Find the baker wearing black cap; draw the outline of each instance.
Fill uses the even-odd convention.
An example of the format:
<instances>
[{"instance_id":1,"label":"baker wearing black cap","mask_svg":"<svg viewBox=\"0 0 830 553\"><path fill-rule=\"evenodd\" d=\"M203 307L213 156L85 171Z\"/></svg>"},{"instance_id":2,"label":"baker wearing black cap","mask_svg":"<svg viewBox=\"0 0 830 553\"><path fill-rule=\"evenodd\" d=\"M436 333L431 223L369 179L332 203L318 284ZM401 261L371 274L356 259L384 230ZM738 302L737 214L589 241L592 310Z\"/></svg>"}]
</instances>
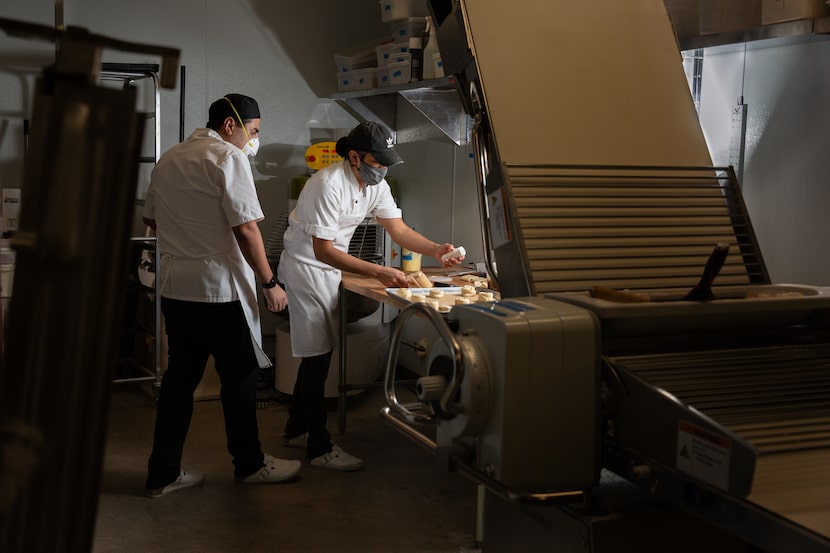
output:
<instances>
[{"instance_id":1,"label":"baker wearing black cap","mask_svg":"<svg viewBox=\"0 0 830 553\"><path fill-rule=\"evenodd\" d=\"M290 334L293 356L301 359L283 438L286 445L305 447L309 465L343 471L357 470L363 467L363 461L333 444L326 426L325 384L334 347L338 340L338 301L342 270L378 279L386 287L407 287L406 275L400 270L363 260L349 254L349 245L356 228L369 216L374 216L398 245L431 257L448 266L460 263L463 257L442 262L441 257L454 249L451 244L433 242L406 225L385 178L387 168L402 162L391 135L375 122L363 122L336 142L336 152L345 159L316 172L306 183L289 218L289 225L284 235L278 274L287 291L291 324Z\"/></svg>"},{"instance_id":2,"label":"baker wearing black cap","mask_svg":"<svg viewBox=\"0 0 830 553\"><path fill-rule=\"evenodd\" d=\"M213 102L209 109L209 119L205 127L217 131L223 139L237 146L248 156L255 156L259 148L260 112L256 100L248 96L237 94L227 94L222 98Z\"/></svg>"},{"instance_id":3,"label":"baker wearing black cap","mask_svg":"<svg viewBox=\"0 0 830 553\"><path fill-rule=\"evenodd\" d=\"M264 218L247 155L255 155L260 127L260 112L255 99L239 94L227 94L210 105L206 128L198 128L186 140L166 151L155 165L145 200L144 222L156 231L161 261L156 270L168 340L168 365L160 389L152 453L149 459L146 496L159 497L203 483L202 473L181 470L181 458L193 411L193 394L203 375L208 357L213 356L222 387L222 404L225 415L227 448L233 458L235 476L242 482L255 484L286 481L294 478L302 465L297 461L278 459L262 452L256 417L256 382L258 370L272 364L261 348L261 334L256 281L261 283L266 306L275 312L285 308L288 298L271 271L257 222Z\"/></svg>"}]
</instances>

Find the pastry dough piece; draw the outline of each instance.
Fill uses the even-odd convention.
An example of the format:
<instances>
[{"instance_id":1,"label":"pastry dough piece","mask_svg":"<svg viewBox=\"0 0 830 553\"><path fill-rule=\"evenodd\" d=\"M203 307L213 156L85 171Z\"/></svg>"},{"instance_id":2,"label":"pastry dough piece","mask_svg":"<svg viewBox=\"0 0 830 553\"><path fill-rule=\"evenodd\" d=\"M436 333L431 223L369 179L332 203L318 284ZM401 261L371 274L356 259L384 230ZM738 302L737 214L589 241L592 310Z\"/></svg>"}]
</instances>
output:
<instances>
[{"instance_id":1,"label":"pastry dough piece","mask_svg":"<svg viewBox=\"0 0 830 553\"><path fill-rule=\"evenodd\" d=\"M426 301L426 296L423 294L412 294L411 297L411 301L414 303L422 303Z\"/></svg>"},{"instance_id":2,"label":"pastry dough piece","mask_svg":"<svg viewBox=\"0 0 830 553\"><path fill-rule=\"evenodd\" d=\"M438 310L439 308L439 303L437 299L426 298L425 303L432 308Z\"/></svg>"},{"instance_id":3,"label":"pastry dough piece","mask_svg":"<svg viewBox=\"0 0 830 553\"><path fill-rule=\"evenodd\" d=\"M423 288L433 288L433 283L426 276L422 271L416 271L407 275L407 279L412 287Z\"/></svg>"},{"instance_id":4,"label":"pastry dough piece","mask_svg":"<svg viewBox=\"0 0 830 553\"><path fill-rule=\"evenodd\" d=\"M480 302L491 302L495 301L493 292L479 292L477 297L477 301Z\"/></svg>"},{"instance_id":5,"label":"pastry dough piece","mask_svg":"<svg viewBox=\"0 0 830 553\"><path fill-rule=\"evenodd\" d=\"M459 246L452 251L442 255L441 260L444 264L449 260L457 258L466 256L466 252L463 246Z\"/></svg>"},{"instance_id":6,"label":"pastry dough piece","mask_svg":"<svg viewBox=\"0 0 830 553\"><path fill-rule=\"evenodd\" d=\"M455 305L470 304L472 300L468 297L456 297L455 300Z\"/></svg>"},{"instance_id":7,"label":"pastry dough piece","mask_svg":"<svg viewBox=\"0 0 830 553\"><path fill-rule=\"evenodd\" d=\"M476 275L463 275L459 277L459 278L468 282L477 287L481 287L488 288L490 287L489 279L485 277L480 277Z\"/></svg>"},{"instance_id":8,"label":"pastry dough piece","mask_svg":"<svg viewBox=\"0 0 830 553\"><path fill-rule=\"evenodd\" d=\"M438 311L441 313L449 313L451 310L451 306L443 304L439 304L438 307Z\"/></svg>"},{"instance_id":9,"label":"pastry dough piece","mask_svg":"<svg viewBox=\"0 0 830 553\"><path fill-rule=\"evenodd\" d=\"M477 294L475 287L471 285L465 285L461 287L461 296L464 297L475 297Z\"/></svg>"},{"instance_id":10,"label":"pastry dough piece","mask_svg":"<svg viewBox=\"0 0 830 553\"><path fill-rule=\"evenodd\" d=\"M412 293L409 289L405 288L399 288L396 292L396 294L400 297L404 299L411 299Z\"/></svg>"},{"instance_id":11,"label":"pastry dough piece","mask_svg":"<svg viewBox=\"0 0 830 553\"><path fill-rule=\"evenodd\" d=\"M444 296L444 292L438 288L432 287L429 291L429 296L432 298L441 298Z\"/></svg>"}]
</instances>

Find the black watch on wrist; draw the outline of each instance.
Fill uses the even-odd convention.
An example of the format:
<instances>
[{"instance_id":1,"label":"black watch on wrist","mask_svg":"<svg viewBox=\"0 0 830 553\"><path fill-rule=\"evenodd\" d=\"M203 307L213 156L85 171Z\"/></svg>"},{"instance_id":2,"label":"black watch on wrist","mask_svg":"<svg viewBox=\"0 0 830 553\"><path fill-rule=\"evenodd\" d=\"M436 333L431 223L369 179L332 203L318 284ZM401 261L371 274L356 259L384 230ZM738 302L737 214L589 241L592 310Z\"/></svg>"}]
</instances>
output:
<instances>
[{"instance_id":1,"label":"black watch on wrist","mask_svg":"<svg viewBox=\"0 0 830 553\"><path fill-rule=\"evenodd\" d=\"M263 289L269 289L274 288L277 284L277 280L275 275L273 275L269 282L265 283L263 282L261 285Z\"/></svg>"}]
</instances>

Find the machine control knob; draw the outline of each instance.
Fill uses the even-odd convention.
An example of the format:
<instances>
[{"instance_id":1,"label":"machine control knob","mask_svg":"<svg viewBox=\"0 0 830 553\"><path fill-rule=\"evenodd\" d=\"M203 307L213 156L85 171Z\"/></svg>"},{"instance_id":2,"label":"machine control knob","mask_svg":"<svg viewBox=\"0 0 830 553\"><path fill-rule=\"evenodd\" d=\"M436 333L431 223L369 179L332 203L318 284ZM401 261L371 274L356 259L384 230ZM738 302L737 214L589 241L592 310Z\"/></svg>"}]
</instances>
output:
<instances>
[{"instance_id":1,"label":"machine control knob","mask_svg":"<svg viewBox=\"0 0 830 553\"><path fill-rule=\"evenodd\" d=\"M418 378L416 385L416 394L420 401L427 402L439 401L443 394L447 384L445 377L441 375L432 375Z\"/></svg>"}]
</instances>

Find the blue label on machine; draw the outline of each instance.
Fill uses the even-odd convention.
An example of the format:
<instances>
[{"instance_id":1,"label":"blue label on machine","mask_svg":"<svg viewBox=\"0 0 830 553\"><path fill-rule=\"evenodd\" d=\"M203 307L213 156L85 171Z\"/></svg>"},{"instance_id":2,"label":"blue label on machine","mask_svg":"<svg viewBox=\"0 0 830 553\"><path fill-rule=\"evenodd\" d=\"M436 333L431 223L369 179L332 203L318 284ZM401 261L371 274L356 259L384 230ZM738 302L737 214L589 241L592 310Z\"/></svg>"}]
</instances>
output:
<instances>
[{"instance_id":1,"label":"blue label on machine","mask_svg":"<svg viewBox=\"0 0 830 553\"><path fill-rule=\"evenodd\" d=\"M491 302L476 302L478 303L465 304L464 307L468 307L503 317L507 317L507 314L499 312L495 308L498 304Z\"/></svg>"},{"instance_id":2,"label":"blue label on machine","mask_svg":"<svg viewBox=\"0 0 830 553\"><path fill-rule=\"evenodd\" d=\"M517 312L524 312L539 309L535 306L529 305L507 300L502 300L498 302L499 306L507 308Z\"/></svg>"}]
</instances>

